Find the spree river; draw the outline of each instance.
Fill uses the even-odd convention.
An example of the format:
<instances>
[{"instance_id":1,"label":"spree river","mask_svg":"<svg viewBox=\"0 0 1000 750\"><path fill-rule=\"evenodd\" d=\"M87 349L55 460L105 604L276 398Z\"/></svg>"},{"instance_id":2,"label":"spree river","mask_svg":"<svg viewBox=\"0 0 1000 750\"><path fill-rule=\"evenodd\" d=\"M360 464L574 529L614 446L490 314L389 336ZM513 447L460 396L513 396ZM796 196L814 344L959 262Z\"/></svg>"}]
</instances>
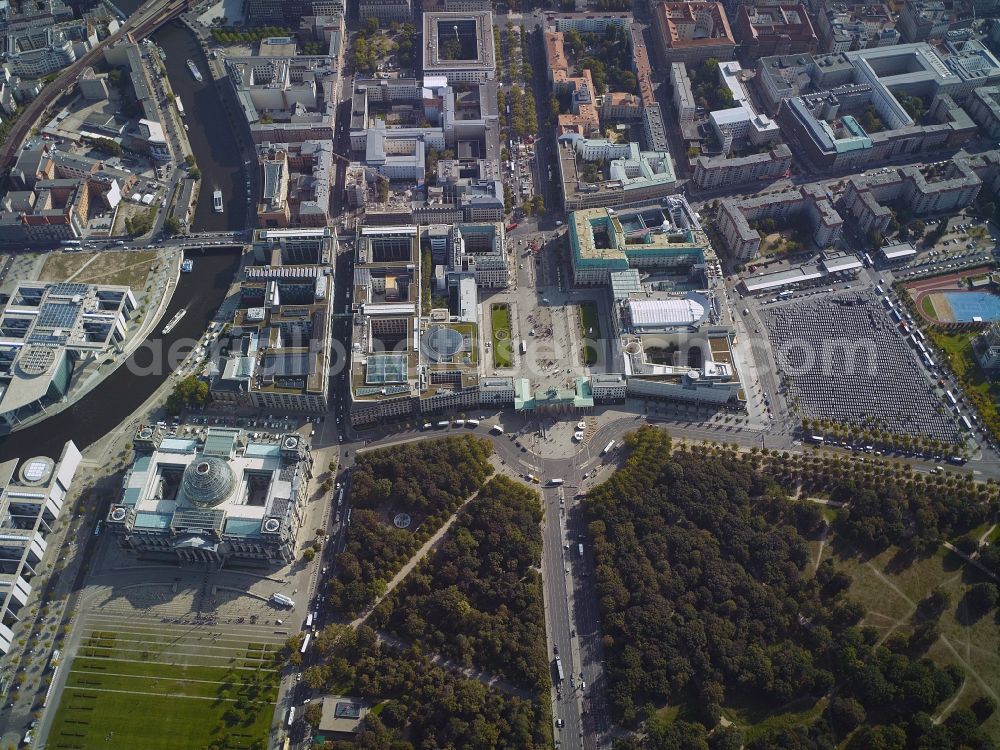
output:
<instances>
[{"instance_id":1,"label":"spree river","mask_svg":"<svg viewBox=\"0 0 1000 750\"><path fill-rule=\"evenodd\" d=\"M104 436L129 416L171 374L168 366L157 364L184 342L197 340L204 332L228 290L238 266L239 252L214 250L191 254L195 264L193 273L182 275L167 311L151 338L121 367L74 406L30 428L0 438L0 460L44 455L57 459L66 440L72 439L81 449ZM184 62L193 58L208 81L207 65L193 34L179 22L171 22L152 37L165 50L169 78L174 92L181 97L188 115L189 139L204 180L195 220L195 231L244 229L246 219L246 180L237 141L213 84L195 82ZM181 308L187 309L185 316L167 336L161 336L158 331ZM212 192L216 187L223 190L226 206L223 214L212 212ZM116 4L123 12L132 13L140 0L119 0Z\"/></svg>"}]
</instances>

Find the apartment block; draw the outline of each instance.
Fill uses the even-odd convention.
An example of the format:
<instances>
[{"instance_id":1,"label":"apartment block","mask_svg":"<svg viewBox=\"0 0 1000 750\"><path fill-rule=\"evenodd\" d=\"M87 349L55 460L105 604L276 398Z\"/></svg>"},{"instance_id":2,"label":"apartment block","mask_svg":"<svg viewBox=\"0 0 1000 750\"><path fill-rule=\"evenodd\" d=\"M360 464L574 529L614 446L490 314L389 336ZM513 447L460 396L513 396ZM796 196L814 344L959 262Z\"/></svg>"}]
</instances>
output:
<instances>
[{"instance_id":1,"label":"apartment block","mask_svg":"<svg viewBox=\"0 0 1000 750\"><path fill-rule=\"evenodd\" d=\"M893 217L887 205L898 203L907 206L916 217L959 211L975 201L984 182L979 173L983 174L989 182L995 178L1000 157L997 152L986 152L973 161L960 154L950 161L918 167L889 168L872 174L856 175L849 180L843 196L843 202L856 226L866 234L886 232Z\"/></svg>"},{"instance_id":2,"label":"apartment block","mask_svg":"<svg viewBox=\"0 0 1000 750\"><path fill-rule=\"evenodd\" d=\"M670 64L670 82L672 90L672 96L678 119L681 124L688 123L693 123L696 111L696 105L685 63L678 62Z\"/></svg>"},{"instance_id":3,"label":"apartment block","mask_svg":"<svg viewBox=\"0 0 1000 750\"><path fill-rule=\"evenodd\" d=\"M957 20L958 16L952 8L951 3L946 4L940 0L907 0L903 4L899 16L898 27L905 42L920 42L944 36L953 22Z\"/></svg>"},{"instance_id":4,"label":"apartment block","mask_svg":"<svg viewBox=\"0 0 1000 750\"><path fill-rule=\"evenodd\" d=\"M721 202L716 225L730 254L738 260L745 261L753 259L758 254L761 238L759 232L751 227L750 223L765 219L786 222L794 217L803 216L810 224L813 230L813 240L818 247L826 247L834 243L841 235L844 223L842 218L832 205L832 200L822 185L810 184L779 193L763 195L746 199L728 199Z\"/></svg>"},{"instance_id":5,"label":"apartment block","mask_svg":"<svg viewBox=\"0 0 1000 750\"><path fill-rule=\"evenodd\" d=\"M765 180L775 180L787 174L791 166L791 152L785 144L779 144L768 152L744 157L732 158L699 156L695 161L692 180L701 190L711 190L724 187L731 188L748 185Z\"/></svg>"},{"instance_id":6,"label":"apartment block","mask_svg":"<svg viewBox=\"0 0 1000 750\"><path fill-rule=\"evenodd\" d=\"M966 103L965 109L984 133L994 139L1000 139L1000 86L990 86L976 89Z\"/></svg>"},{"instance_id":7,"label":"apartment block","mask_svg":"<svg viewBox=\"0 0 1000 750\"><path fill-rule=\"evenodd\" d=\"M816 14L816 28L821 50L825 52L843 52L874 47L890 46L902 42L902 37L896 26L895 16L884 3L857 4L829 1L823 4Z\"/></svg>"},{"instance_id":8,"label":"apartment block","mask_svg":"<svg viewBox=\"0 0 1000 750\"><path fill-rule=\"evenodd\" d=\"M359 0L358 9L358 15L359 19L375 18L382 22L398 21L402 22L412 20L413 16L413 5L412 0Z\"/></svg>"}]
</instances>

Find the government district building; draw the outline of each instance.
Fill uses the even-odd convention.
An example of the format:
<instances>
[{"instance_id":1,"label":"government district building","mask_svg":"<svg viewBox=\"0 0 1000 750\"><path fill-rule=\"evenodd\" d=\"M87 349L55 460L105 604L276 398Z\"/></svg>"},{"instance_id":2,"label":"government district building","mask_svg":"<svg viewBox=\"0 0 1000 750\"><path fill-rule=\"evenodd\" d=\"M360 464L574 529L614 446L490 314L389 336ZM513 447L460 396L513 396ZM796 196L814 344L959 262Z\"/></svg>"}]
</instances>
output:
<instances>
[{"instance_id":1,"label":"government district building","mask_svg":"<svg viewBox=\"0 0 1000 750\"><path fill-rule=\"evenodd\" d=\"M210 391L213 401L245 407L318 414L327 411L330 372L332 357L331 300L333 288L333 266L337 245L336 234L331 227L293 229L260 229L255 231L252 247L253 264L244 269L238 308L227 332L220 341L230 353L220 361L219 370L210 381Z\"/></svg>"},{"instance_id":2,"label":"government district building","mask_svg":"<svg viewBox=\"0 0 1000 750\"><path fill-rule=\"evenodd\" d=\"M22 618L21 613L33 591L33 582L47 550L46 539L60 516L72 510L64 508L66 498L82 457L72 441L68 441L56 462L47 457L36 457L20 462L16 459L0 463L0 654L7 654L14 638L12 629Z\"/></svg>"},{"instance_id":3,"label":"government district building","mask_svg":"<svg viewBox=\"0 0 1000 750\"><path fill-rule=\"evenodd\" d=\"M137 303L129 287L68 282L21 282L15 286L0 315L0 428L5 431L63 401L72 388L111 354L122 352Z\"/></svg>"},{"instance_id":4,"label":"government district building","mask_svg":"<svg viewBox=\"0 0 1000 750\"><path fill-rule=\"evenodd\" d=\"M443 76L451 83L463 82L476 83L496 79L496 69L492 11L469 11L465 12L423 12L423 64L424 76Z\"/></svg>"},{"instance_id":5,"label":"government district building","mask_svg":"<svg viewBox=\"0 0 1000 750\"><path fill-rule=\"evenodd\" d=\"M139 426L132 443L137 456L124 481L122 496L113 504L105 522L123 549L133 552L141 559L270 567L282 566L294 559L296 538L304 516L313 461L307 445L298 434L288 434L273 442L257 442L239 429L209 428L204 435L192 439L165 437L158 427Z\"/></svg>"}]
</instances>

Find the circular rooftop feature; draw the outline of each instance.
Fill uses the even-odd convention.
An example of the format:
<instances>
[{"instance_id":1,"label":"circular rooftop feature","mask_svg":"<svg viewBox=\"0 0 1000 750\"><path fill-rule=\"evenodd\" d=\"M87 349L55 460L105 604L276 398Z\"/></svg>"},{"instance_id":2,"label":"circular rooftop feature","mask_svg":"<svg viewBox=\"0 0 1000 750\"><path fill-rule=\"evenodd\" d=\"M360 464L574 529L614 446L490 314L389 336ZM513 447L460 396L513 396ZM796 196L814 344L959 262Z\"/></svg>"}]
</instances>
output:
<instances>
[{"instance_id":1,"label":"circular rooftop feature","mask_svg":"<svg viewBox=\"0 0 1000 750\"><path fill-rule=\"evenodd\" d=\"M121 506L117 506L112 509L110 516L111 520L119 522L123 521L126 518L127 512L125 508Z\"/></svg>"},{"instance_id":2,"label":"circular rooftop feature","mask_svg":"<svg viewBox=\"0 0 1000 750\"><path fill-rule=\"evenodd\" d=\"M270 533L276 533L280 527L280 523L279 519L275 518L269 518L265 520L263 527L264 531Z\"/></svg>"},{"instance_id":3,"label":"circular rooftop feature","mask_svg":"<svg viewBox=\"0 0 1000 750\"><path fill-rule=\"evenodd\" d=\"M460 332L451 327L440 325L434 325L423 336L423 351L430 360L437 362L447 362L451 361L466 348L466 337Z\"/></svg>"},{"instance_id":4,"label":"circular rooftop feature","mask_svg":"<svg viewBox=\"0 0 1000 750\"><path fill-rule=\"evenodd\" d=\"M46 484L51 476L54 469L54 463L50 458L44 457L35 457L23 463L20 468L19 477L22 484L33 486L38 486Z\"/></svg>"},{"instance_id":5,"label":"circular rooftop feature","mask_svg":"<svg viewBox=\"0 0 1000 750\"><path fill-rule=\"evenodd\" d=\"M55 360L56 350L48 346L28 345L18 359L18 366L22 373L28 376L37 376L46 373L52 366Z\"/></svg>"},{"instance_id":6,"label":"circular rooftop feature","mask_svg":"<svg viewBox=\"0 0 1000 750\"><path fill-rule=\"evenodd\" d=\"M185 468L182 480L183 495L193 504L200 507L212 507L224 501L233 491L235 484L235 478L231 468L223 459L212 456L204 456Z\"/></svg>"}]
</instances>

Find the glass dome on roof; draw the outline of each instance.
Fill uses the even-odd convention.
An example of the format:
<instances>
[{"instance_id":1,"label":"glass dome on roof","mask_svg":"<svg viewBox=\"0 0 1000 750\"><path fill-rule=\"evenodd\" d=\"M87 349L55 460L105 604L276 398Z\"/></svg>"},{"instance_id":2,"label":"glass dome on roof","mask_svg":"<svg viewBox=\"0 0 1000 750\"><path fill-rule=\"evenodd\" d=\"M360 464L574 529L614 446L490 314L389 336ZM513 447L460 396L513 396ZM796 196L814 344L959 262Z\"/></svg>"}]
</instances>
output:
<instances>
[{"instance_id":1,"label":"glass dome on roof","mask_svg":"<svg viewBox=\"0 0 1000 750\"><path fill-rule=\"evenodd\" d=\"M192 503L200 507L212 507L226 499L233 491L235 484L235 478L231 468L226 461L220 458L211 456L202 456L196 461L190 464L185 468L182 480L183 495Z\"/></svg>"}]
</instances>

